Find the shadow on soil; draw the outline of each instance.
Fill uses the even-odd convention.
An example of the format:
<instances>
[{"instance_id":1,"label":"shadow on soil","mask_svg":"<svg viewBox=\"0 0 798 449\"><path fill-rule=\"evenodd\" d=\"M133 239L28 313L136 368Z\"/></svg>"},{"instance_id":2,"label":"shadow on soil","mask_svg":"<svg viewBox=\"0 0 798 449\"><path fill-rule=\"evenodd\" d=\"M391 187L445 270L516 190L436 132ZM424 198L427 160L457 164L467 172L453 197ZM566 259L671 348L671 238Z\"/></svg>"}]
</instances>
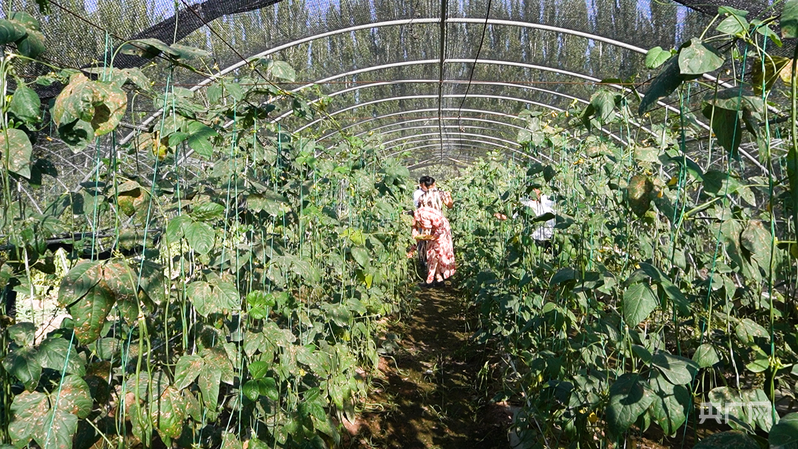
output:
<instances>
[{"instance_id":1,"label":"shadow on soil","mask_svg":"<svg viewBox=\"0 0 798 449\"><path fill-rule=\"evenodd\" d=\"M510 448L507 435L512 416L509 407L489 402L494 393L491 386L501 385L501 380L485 378L480 372L495 372L495 370L480 370L487 364L495 363L495 356L487 348L471 342L465 311L467 307L457 293L448 287L433 289L421 289L417 294L419 302L412 314L391 325L390 332L398 337L393 357L383 357L380 364L380 372L374 382L375 390L370 396L364 412L355 424L349 428L353 434L343 446L351 448L384 448L499 449Z\"/></svg>"}]
</instances>

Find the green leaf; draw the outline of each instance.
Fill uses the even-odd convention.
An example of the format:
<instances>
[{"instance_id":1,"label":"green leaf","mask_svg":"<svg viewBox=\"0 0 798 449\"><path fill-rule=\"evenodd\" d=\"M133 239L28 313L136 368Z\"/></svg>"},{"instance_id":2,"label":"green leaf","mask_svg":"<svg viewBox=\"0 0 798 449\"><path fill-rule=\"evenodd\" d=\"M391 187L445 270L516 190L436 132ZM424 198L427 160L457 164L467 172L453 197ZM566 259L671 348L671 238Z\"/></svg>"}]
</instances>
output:
<instances>
[{"instance_id":1,"label":"green leaf","mask_svg":"<svg viewBox=\"0 0 798 449\"><path fill-rule=\"evenodd\" d=\"M276 78L291 82L296 81L296 73L292 66L286 62L277 60L265 59L263 63L267 69L268 73Z\"/></svg>"},{"instance_id":2,"label":"green leaf","mask_svg":"<svg viewBox=\"0 0 798 449\"><path fill-rule=\"evenodd\" d=\"M714 47L699 40L694 38L681 46L679 51L678 58L679 70L682 75L702 75L716 70L723 66L724 60Z\"/></svg>"},{"instance_id":3,"label":"green leaf","mask_svg":"<svg viewBox=\"0 0 798 449\"><path fill-rule=\"evenodd\" d=\"M29 391L33 391L38 384L42 373L42 368L38 358L38 354L36 350L30 347L23 347L15 350L7 355L2 361L2 365L6 372L17 378L25 387Z\"/></svg>"},{"instance_id":4,"label":"green leaf","mask_svg":"<svg viewBox=\"0 0 798 449\"><path fill-rule=\"evenodd\" d=\"M26 133L20 129L11 128L4 131L0 131L0 156L2 159L3 165L8 164L8 170L25 178L29 179L31 175L31 163L32 145Z\"/></svg>"},{"instance_id":5,"label":"green leaf","mask_svg":"<svg viewBox=\"0 0 798 449\"><path fill-rule=\"evenodd\" d=\"M697 363L700 368L707 368L712 366L718 363L720 359L715 349L712 345L708 343L704 343L698 347L692 358L693 361Z\"/></svg>"},{"instance_id":6,"label":"green leaf","mask_svg":"<svg viewBox=\"0 0 798 449\"><path fill-rule=\"evenodd\" d=\"M785 0L783 9L780 20L781 34L783 39L795 38L798 37L798 0Z\"/></svg>"},{"instance_id":7,"label":"green leaf","mask_svg":"<svg viewBox=\"0 0 798 449\"><path fill-rule=\"evenodd\" d=\"M269 363L262 361L256 361L248 365L248 370L253 379L259 379L265 377L271 367Z\"/></svg>"},{"instance_id":8,"label":"green leaf","mask_svg":"<svg viewBox=\"0 0 798 449\"><path fill-rule=\"evenodd\" d=\"M690 383L693 379L699 368L697 364L691 360L664 352L657 352L653 357L652 362L673 385L682 385Z\"/></svg>"},{"instance_id":9,"label":"green leaf","mask_svg":"<svg viewBox=\"0 0 798 449\"><path fill-rule=\"evenodd\" d=\"M54 370L59 372L63 371L67 373L79 376L85 376L86 372L85 362L77 355L77 351L74 347L70 348L69 341L61 337L49 337L42 342L38 349L39 361L42 367ZM118 340L112 339L113 341L118 343ZM69 358L66 357L69 353Z\"/></svg>"},{"instance_id":10,"label":"green leaf","mask_svg":"<svg viewBox=\"0 0 798 449\"><path fill-rule=\"evenodd\" d=\"M0 45L3 45L15 42L25 37L27 33L27 31L24 26L6 19L0 19Z\"/></svg>"},{"instance_id":11,"label":"green leaf","mask_svg":"<svg viewBox=\"0 0 798 449\"><path fill-rule=\"evenodd\" d=\"M83 260L76 265L62 278L59 290L58 303L60 307L67 307L80 299L101 280L100 267L101 261L97 261Z\"/></svg>"},{"instance_id":12,"label":"green leaf","mask_svg":"<svg viewBox=\"0 0 798 449\"><path fill-rule=\"evenodd\" d=\"M182 355L178 361L175 370L175 387L180 390L186 388L193 383L199 375L204 362L199 355Z\"/></svg>"},{"instance_id":13,"label":"green leaf","mask_svg":"<svg viewBox=\"0 0 798 449\"><path fill-rule=\"evenodd\" d=\"M10 408L12 417L12 420L8 428L12 443L17 447L23 447L31 440L36 432L41 432L42 428L43 420L49 409L49 401L45 394L38 392L24 392L15 396Z\"/></svg>"},{"instance_id":14,"label":"green leaf","mask_svg":"<svg viewBox=\"0 0 798 449\"><path fill-rule=\"evenodd\" d=\"M771 248L773 243L773 239L769 229L766 229L762 221L758 220L749 220L748 224L740 236L740 241L743 247L751 253L751 258L765 273L770 272L768 268L771 263Z\"/></svg>"},{"instance_id":15,"label":"green leaf","mask_svg":"<svg viewBox=\"0 0 798 449\"><path fill-rule=\"evenodd\" d=\"M646 55L645 64L648 69L656 69L667 61L672 55L670 51L664 50L661 47L657 46L648 51Z\"/></svg>"},{"instance_id":16,"label":"green leaf","mask_svg":"<svg viewBox=\"0 0 798 449\"><path fill-rule=\"evenodd\" d=\"M750 25L744 16L733 14L726 17L717 27L717 31L723 34L734 36L744 36L750 26Z\"/></svg>"},{"instance_id":17,"label":"green leaf","mask_svg":"<svg viewBox=\"0 0 798 449\"><path fill-rule=\"evenodd\" d=\"M19 86L13 95L9 107L9 111L18 119L27 124L35 124L41 120L41 102L37 93L32 89L26 86Z\"/></svg>"},{"instance_id":18,"label":"green leaf","mask_svg":"<svg viewBox=\"0 0 798 449\"><path fill-rule=\"evenodd\" d=\"M188 143L189 147L193 149L198 154L205 157L210 158L213 156L213 146L209 140L211 138L218 135L218 132L204 124L197 121L192 121L188 123L188 135L189 133Z\"/></svg>"},{"instance_id":19,"label":"green leaf","mask_svg":"<svg viewBox=\"0 0 798 449\"><path fill-rule=\"evenodd\" d=\"M781 448L788 449L791 444L793 446L798 444L798 413L793 412L781 418L778 423L771 428L768 438L768 441L773 449L779 449Z\"/></svg>"},{"instance_id":20,"label":"green leaf","mask_svg":"<svg viewBox=\"0 0 798 449\"><path fill-rule=\"evenodd\" d=\"M747 317L741 320L740 320L735 329L736 335L740 342L749 346L766 343L770 341L770 334L765 328Z\"/></svg>"},{"instance_id":21,"label":"green leaf","mask_svg":"<svg viewBox=\"0 0 798 449\"><path fill-rule=\"evenodd\" d=\"M271 377L264 377L266 378L259 379L258 383L260 394L270 399L271 401L276 402L279 400L279 392L277 383L275 379Z\"/></svg>"},{"instance_id":22,"label":"green leaf","mask_svg":"<svg viewBox=\"0 0 798 449\"><path fill-rule=\"evenodd\" d=\"M626 288L623 297L623 315L626 322L630 327L635 326L647 318L659 305L659 301L649 285L645 283L636 283Z\"/></svg>"},{"instance_id":23,"label":"green leaf","mask_svg":"<svg viewBox=\"0 0 798 449\"><path fill-rule=\"evenodd\" d=\"M150 404L151 418L157 429L160 435L170 438L178 438L182 434L183 426L187 413L186 409L187 405L187 401L176 388L172 386L168 386L154 403Z\"/></svg>"},{"instance_id":24,"label":"green leaf","mask_svg":"<svg viewBox=\"0 0 798 449\"><path fill-rule=\"evenodd\" d=\"M44 36L41 32L29 29L28 29L25 37L17 42L17 46L20 53L21 54L30 58L34 59L45 52L44 40Z\"/></svg>"},{"instance_id":25,"label":"green leaf","mask_svg":"<svg viewBox=\"0 0 798 449\"><path fill-rule=\"evenodd\" d=\"M180 53L178 51L174 50L162 41L154 38L147 38L145 39L140 39L132 40L123 44L118 50L119 53L138 56L148 59L154 58L165 52L166 56L179 57Z\"/></svg>"},{"instance_id":26,"label":"green leaf","mask_svg":"<svg viewBox=\"0 0 798 449\"><path fill-rule=\"evenodd\" d=\"M363 268L367 268L369 265L370 257L368 252L366 249L359 247L351 248L351 253L356 262Z\"/></svg>"},{"instance_id":27,"label":"green leaf","mask_svg":"<svg viewBox=\"0 0 798 449\"><path fill-rule=\"evenodd\" d=\"M10 325L7 329L8 335L18 346L29 347L34 346L36 328L33 323L27 322Z\"/></svg>"},{"instance_id":28,"label":"green leaf","mask_svg":"<svg viewBox=\"0 0 798 449\"><path fill-rule=\"evenodd\" d=\"M552 277L549 283L550 286L554 286L570 281L577 280L578 273L574 269L569 267L565 267L557 271Z\"/></svg>"},{"instance_id":29,"label":"green leaf","mask_svg":"<svg viewBox=\"0 0 798 449\"><path fill-rule=\"evenodd\" d=\"M81 377L71 374L66 376L57 389L52 392L51 403L60 410L75 415L79 418L86 418L91 412L93 408L93 401L90 389L88 385Z\"/></svg>"},{"instance_id":30,"label":"green leaf","mask_svg":"<svg viewBox=\"0 0 798 449\"><path fill-rule=\"evenodd\" d=\"M209 225L202 222L193 222L185 227L185 237L190 247L199 254L207 254L213 248L215 239L215 230Z\"/></svg>"},{"instance_id":31,"label":"green leaf","mask_svg":"<svg viewBox=\"0 0 798 449\"><path fill-rule=\"evenodd\" d=\"M640 415L645 412L654 400L654 394L647 388L640 378L638 374L632 374L626 373L617 379L610 387L610 399L606 409L606 417L610 433L617 436L623 434L631 425L635 423Z\"/></svg>"},{"instance_id":32,"label":"green leaf","mask_svg":"<svg viewBox=\"0 0 798 449\"><path fill-rule=\"evenodd\" d=\"M175 217L170 220L168 224L166 229L166 233L167 241L171 243L178 242L184 235L185 230L193 221L189 215L182 214Z\"/></svg>"},{"instance_id":33,"label":"green leaf","mask_svg":"<svg viewBox=\"0 0 798 449\"><path fill-rule=\"evenodd\" d=\"M746 365L749 371L754 373L758 373L766 371L770 367L770 363L769 358L765 357L763 358L758 358L751 362Z\"/></svg>"},{"instance_id":34,"label":"green leaf","mask_svg":"<svg viewBox=\"0 0 798 449\"><path fill-rule=\"evenodd\" d=\"M195 220L207 222L216 220L224 217L225 207L218 203L210 202L206 202L195 206L191 211L191 215Z\"/></svg>"},{"instance_id":35,"label":"green leaf","mask_svg":"<svg viewBox=\"0 0 798 449\"><path fill-rule=\"evenodd\" d=\"M675 386L666 381L662 376L656 376L650 380L651 389L655 391L656 395L650 409L652 416L664 431L666 435L672 435L679 429L686 419L686 412L691 400L691 396L689 390L681 385Z\"/></svg>"},{"instance_id":36,"label":"green leaf","mask_svg":"<svg viewBox=\"0 0 798 449\"><path fill-rule=\"evenodd\" d=\"M175 58L182 59L194 59L210 57L212 55L209 51L195 47L189 46L184 45L175 43L175 44L170 45L171 50L176 54Z\"/></svg>"},{"instance_id":37,"label":"green leaf","mask_svg":"<svg viewBox=\"0 0 798 449\"><path fill-rule=\"evenodd\" d=\"M244 385L242 389L243 394L251 401L257 401L260 396L260 391L258 383L258 380L248 380Z\"/></svg>"}]
</instances>

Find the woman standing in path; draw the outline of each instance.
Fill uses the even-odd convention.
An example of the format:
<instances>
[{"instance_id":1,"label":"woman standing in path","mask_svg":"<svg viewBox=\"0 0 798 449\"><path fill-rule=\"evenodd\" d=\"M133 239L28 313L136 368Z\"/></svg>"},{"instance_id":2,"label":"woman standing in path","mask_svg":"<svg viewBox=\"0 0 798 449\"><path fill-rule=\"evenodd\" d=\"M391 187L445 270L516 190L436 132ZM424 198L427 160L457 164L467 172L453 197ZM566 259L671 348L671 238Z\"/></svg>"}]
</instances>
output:
<instances>
[{"instance_id":1,"label":"woman standing in path","mask_svg":"<svg viewBox=\"0 0 798 449\"><path fill-rule=\"evenodd\" d=\"M425 282L426 286L443 283L444 280L452 276L456 270L450 224L441 211L444 204L450 209L453 205L453 201L449 193L437 189L434 178L429 176L426 184L427 190L419 199L419 207L414 211L413 230L413 236L418 240L426 240L425 251L426 255L427 275Z\"/></svg>"}]
</instances>

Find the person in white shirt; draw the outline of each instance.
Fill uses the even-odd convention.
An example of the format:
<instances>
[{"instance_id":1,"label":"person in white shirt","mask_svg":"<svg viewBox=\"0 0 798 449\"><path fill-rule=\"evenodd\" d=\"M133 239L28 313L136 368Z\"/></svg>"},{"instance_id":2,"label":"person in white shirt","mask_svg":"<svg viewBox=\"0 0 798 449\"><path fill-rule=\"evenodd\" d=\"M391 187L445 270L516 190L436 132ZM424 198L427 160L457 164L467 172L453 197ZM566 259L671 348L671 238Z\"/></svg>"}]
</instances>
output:
<instances>
[{"instance_id":1,"label":"person in white shirt","mask_svg":"<svg viewBox=\"0 0 798 449\"><path fill-rule=\"evenodd\" d=\"M540 216L548 213L555 214L554 203L547 195L541 193L540 189L535 188L536 200L530 199L522 200L521 203L526 206L532 208L536 216ZM556 222L556 218L551 218L538 227L533 233L532 237L538 245L546 249L551 247L551 239L553 235Z\"/></svg>"},{"instance_id":2,"label":"person in white shirt","mask_svg":"<svg viewBox=\"0 0 798 449\"><path fill-rule=\"evenodd\" d=\"M414 209L418 209L419 205L419 201L422 196L426 193L427 189L426 185L430 177L425 175L425 176L420 177L418 186L416 190L414 191L413 196Z\"/></svg>"}]
</instances>

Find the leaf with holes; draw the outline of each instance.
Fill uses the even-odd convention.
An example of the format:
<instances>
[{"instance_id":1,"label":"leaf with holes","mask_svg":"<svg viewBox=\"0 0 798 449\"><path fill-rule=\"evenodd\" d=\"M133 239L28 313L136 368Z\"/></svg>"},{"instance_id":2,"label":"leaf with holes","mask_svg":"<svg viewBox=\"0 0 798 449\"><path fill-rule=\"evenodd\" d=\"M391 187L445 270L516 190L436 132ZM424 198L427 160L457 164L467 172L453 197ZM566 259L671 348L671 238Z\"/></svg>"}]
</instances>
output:
<instances>
[{"instance_id":1,"label":"leaf with holes","mask_svg":"<svg viewBox=\"0 0 798 449\"><path fill-rule=\"evenodd\" d=\"M12 128L4 131L0 132L0 156L4 164L8 163L8 170L25 178L30 178L31 174L31 163L32 145L26 133L18 129Z\"/></svg>"},{"instance_id":2,"label":"leaf with holes","mask_svg":"<svg viewBox=\"0 0 798 449\"><path fill-rule=\"evenodd\" d=\"M127 104L127 94L118 87L100 82L90 80L84 75L79 73L72 76L68 85L58 96L51 111L54 120L59 127L59 132L62 127L79 121L89 123L93 131L93 136L99 136L109 133L115 129L125 112Z\"/></svg>"}]
</instances>

